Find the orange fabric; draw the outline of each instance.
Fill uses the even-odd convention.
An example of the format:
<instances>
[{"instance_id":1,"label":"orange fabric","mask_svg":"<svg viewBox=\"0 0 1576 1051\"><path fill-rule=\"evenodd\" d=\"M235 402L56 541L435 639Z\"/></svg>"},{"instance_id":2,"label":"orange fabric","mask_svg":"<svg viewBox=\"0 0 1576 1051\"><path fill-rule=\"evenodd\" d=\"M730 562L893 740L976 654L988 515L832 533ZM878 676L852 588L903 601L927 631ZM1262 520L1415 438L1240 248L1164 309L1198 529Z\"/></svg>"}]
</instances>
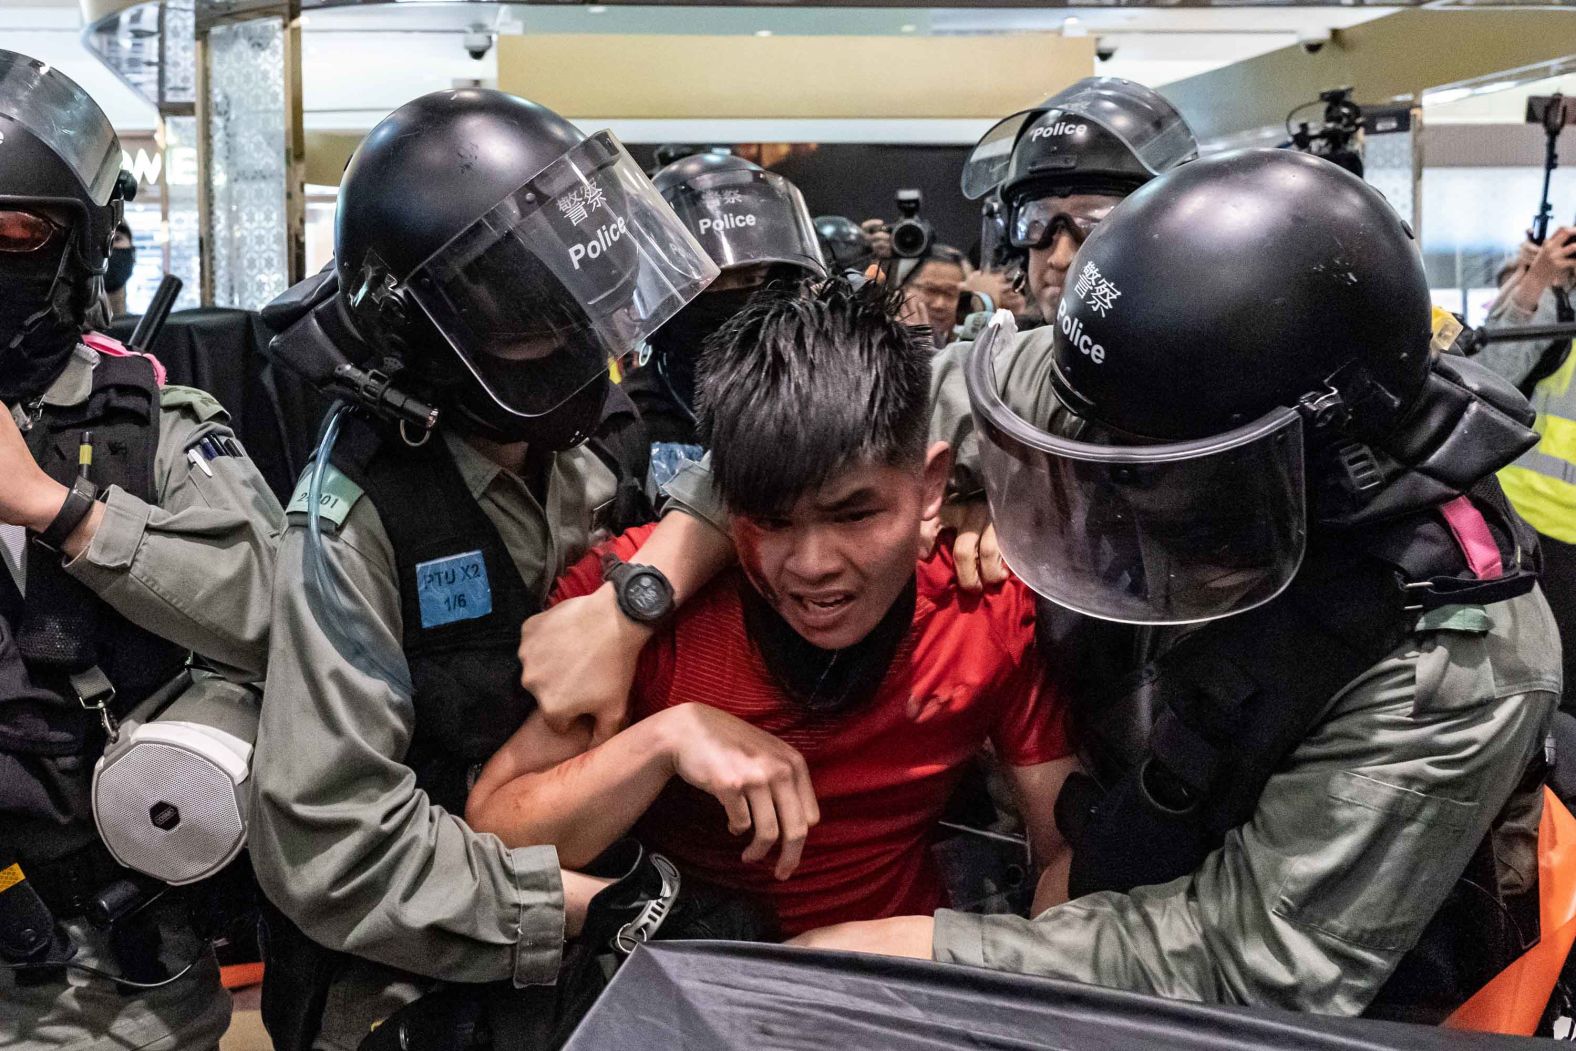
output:
<instances>
[{"instance_id":1,"label":"orange fabric","mask_svg":"<svg viewBox=\"0 0 1576 1051\"><path fill-rule=\"evenodd\" d=\"M1458 1008L1444 1023L1448 1027L1498 1033L1532 1036L1576 937L1576 817L1546 788L1539 837L1540 941Z\"/></svg>"},{"instance_id":2,"label":"orange fabric","mask_svg":"<svg viewBox=\"0 0 1576 1051\"><path fill-rule=\"evenodd\" d=\"M264 973L264 964L260 962L251 962L221 967L221 979L223 987L229 990L234 990L258 985L262 982Z\"/></svg>"}]
</instances>

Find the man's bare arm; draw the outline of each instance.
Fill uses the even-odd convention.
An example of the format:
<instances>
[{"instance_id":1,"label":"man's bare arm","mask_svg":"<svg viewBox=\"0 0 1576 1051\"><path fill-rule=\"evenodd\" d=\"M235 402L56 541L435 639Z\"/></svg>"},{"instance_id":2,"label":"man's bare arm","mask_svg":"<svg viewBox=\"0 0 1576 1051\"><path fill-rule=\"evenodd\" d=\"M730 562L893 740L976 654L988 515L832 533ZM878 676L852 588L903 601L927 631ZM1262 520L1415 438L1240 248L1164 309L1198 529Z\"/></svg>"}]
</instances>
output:
<instances>
[{"instance_id":1,"label":"man's bare arm","mask_svg":"<svg viewBox=\"0 0 1576 1051\"><path fill-rule=\"evenodd\" d=\"M1026 767L1008 767L1008 776L1018 801L1039 879L1031 916L1066 899L1066 882L1071 855L1069 846L1056 827L1055 802L1067 777L1080 768L1077 757L1068 757Z\"/></svg>"},{"instance_id":2,"label":"man's bare arm","mask_svg":"<svg viewBox=\"0 0 1576 1051\"><path fill-rule=\"evenodd\" d=\"M761 861L781 841L775 875L784 880L797 867L808 832L820 818L806 763L796 750L772 735L706 704L688 703L656 713L587 751L587 729L569 739L550 730L539 713L534 715L486 765L468 799L466 818L474 830L495 833L509 846L552 844L558 848L561 864L571 869L588 863L631 828L675 775L716 798L726 812L729 830L740 837L754 828L754 836L740 856L745 864Z\"/></svg>"},{"instance_id":3,"label":"man's bare arm","mask_svg":"<svg viewBox=\"0 0 1576 1051\"><path fill-rule=\"evenodd\" d=\"M589 748L589 729L580 724L564 735L553 731L537 711L486 764L468 798L465 818L475 831L493 833L511 847L551 844L557 848L562 866L573 869L588 864L634 825L674 773L661 734L663 721L657 717L639 722L594 748Z\"/></svg>"}]
</instances>

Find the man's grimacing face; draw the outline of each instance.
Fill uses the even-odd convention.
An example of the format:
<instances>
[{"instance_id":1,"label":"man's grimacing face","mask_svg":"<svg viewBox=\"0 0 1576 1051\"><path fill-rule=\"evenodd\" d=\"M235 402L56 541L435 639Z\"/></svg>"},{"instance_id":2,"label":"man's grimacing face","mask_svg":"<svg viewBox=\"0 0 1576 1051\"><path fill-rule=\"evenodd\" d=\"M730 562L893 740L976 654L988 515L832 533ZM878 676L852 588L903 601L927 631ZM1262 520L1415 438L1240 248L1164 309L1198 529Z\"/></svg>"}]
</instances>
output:
<instances>
[{"instance_id":1,"label":"man's grimacing face","mask_svg":"<svg viewBox=\"0 0 1576 1051\"><path fill-rule=\"evenodd\" d=\"M732 533L744 570L757 590L802 638L821 649L838 650L861 641L878 625L914 574L922 521L938 514L952 455L945 442L931 445L921 462L904 465L854 464L838 472L827 483L801 497L779 517L734 516Z\"/></svg>"}]
</instances>

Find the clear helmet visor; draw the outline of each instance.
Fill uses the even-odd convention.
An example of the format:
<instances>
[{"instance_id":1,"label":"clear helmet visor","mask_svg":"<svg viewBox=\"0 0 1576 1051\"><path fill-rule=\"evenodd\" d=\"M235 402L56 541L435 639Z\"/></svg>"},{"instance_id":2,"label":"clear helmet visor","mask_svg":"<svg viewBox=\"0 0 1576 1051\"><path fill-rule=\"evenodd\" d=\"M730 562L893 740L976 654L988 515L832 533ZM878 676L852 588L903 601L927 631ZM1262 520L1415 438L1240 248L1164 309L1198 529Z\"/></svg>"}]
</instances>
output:
<instances>
[{"instance_id":1,"label":"clear helmet visor","mask_svg":"<svg viewBox=\"0 0 1576 1051\"><path fill-rule=\"evenodd\" d=\"M1091 439L1094 429L1070 414L1060 430L1077 438L1044 432L1015 414L999 397L993 362L994 350L1016 334L1010 313L999 310L966 359L965 378L980 439L980 456L991 512L1003 554L1012 571L1039 595L1077 612L1111 621L1155 625L1205 622L1246 611L1273 599L1289 584L1301 563L1306 537L1302 423L1296 411L1282 408L1231 432L1196 441L1135 446Z\"/></svg>"},{"instance_id":2,"label":"clear helmet visor","mask_svg":"<svg viewBox=\"0 0 1576 1051\"><path fill-rule=\"evenodd\" d=\"M560 157L421 264L406 281L409 294L500 408L525 418L546 415L606 372L609 360L629 352L714 280L720 271L615 137L607 130L591 136Z\"/></svg>"},{"instance_id":3,"label":"clear helmet visor","mask_svg":"<svg viewBox=\"0 0 1576 1051\"><path fill-rule=\"evenodd\" d=\"M798 188L774 172L741 169L705 173L670 191L668 200L677 215L721 268L766 263L782 263L804 268L821 277L826 271L814 223Z\"/></svg>"},{"instance_id":4,"label":"clear helmet visor","mask_svg":"<svg viewBox=\"0 0 1576 1051\"><path fill-rule=\"evenodd\" d=\"M121 166L121 147L117 135L104 113L80 87L49 64L0 48L0 113L26 127L70 169L95 203L108 204ZM5 168L4 154L0 151L0 172ZM0 121L0 133L4 130L4 121Z\"/></svg>"},{"instance_id":5,"label":"clear helmet visor","mask_svg":"<svg viewBox=\"0 0 1576 1051\"><path fill-rule=\"evenodd\" d=\"M962 179L962 193L972 200L983 196L999 185L1006 176L1014 148L1025 125L1056 109L1064 121L1090 120L1116 137L1150 173L1157 175L1197 155L1196 139L1178 111L1150 88L1116 77L1091 77L1080 80L1034 108L1010 116L986 131L965 163Z\"/></svg>"}]
</instances>

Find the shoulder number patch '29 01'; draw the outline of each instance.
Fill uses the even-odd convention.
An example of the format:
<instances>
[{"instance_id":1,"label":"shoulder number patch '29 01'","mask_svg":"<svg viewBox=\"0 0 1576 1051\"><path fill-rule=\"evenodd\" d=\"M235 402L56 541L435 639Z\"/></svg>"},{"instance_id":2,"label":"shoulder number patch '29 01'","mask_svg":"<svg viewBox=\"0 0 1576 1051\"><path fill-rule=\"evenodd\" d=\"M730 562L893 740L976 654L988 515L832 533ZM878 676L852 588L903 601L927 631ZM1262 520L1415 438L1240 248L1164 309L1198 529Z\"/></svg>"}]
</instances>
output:
<instances>
[{"instance_id":1,"label":"shoulder number patch '29 01'","mask_svg":"<svg viewBox=\"0 0 1576 1051\"><path fill-rule=\"evenodd\" d=\"M478 550L420 563L416 566L416 582L422 628L432 628L455 622L483 617L492 611L492 597L484 557Z\"/></svg>"}]
</instances>

